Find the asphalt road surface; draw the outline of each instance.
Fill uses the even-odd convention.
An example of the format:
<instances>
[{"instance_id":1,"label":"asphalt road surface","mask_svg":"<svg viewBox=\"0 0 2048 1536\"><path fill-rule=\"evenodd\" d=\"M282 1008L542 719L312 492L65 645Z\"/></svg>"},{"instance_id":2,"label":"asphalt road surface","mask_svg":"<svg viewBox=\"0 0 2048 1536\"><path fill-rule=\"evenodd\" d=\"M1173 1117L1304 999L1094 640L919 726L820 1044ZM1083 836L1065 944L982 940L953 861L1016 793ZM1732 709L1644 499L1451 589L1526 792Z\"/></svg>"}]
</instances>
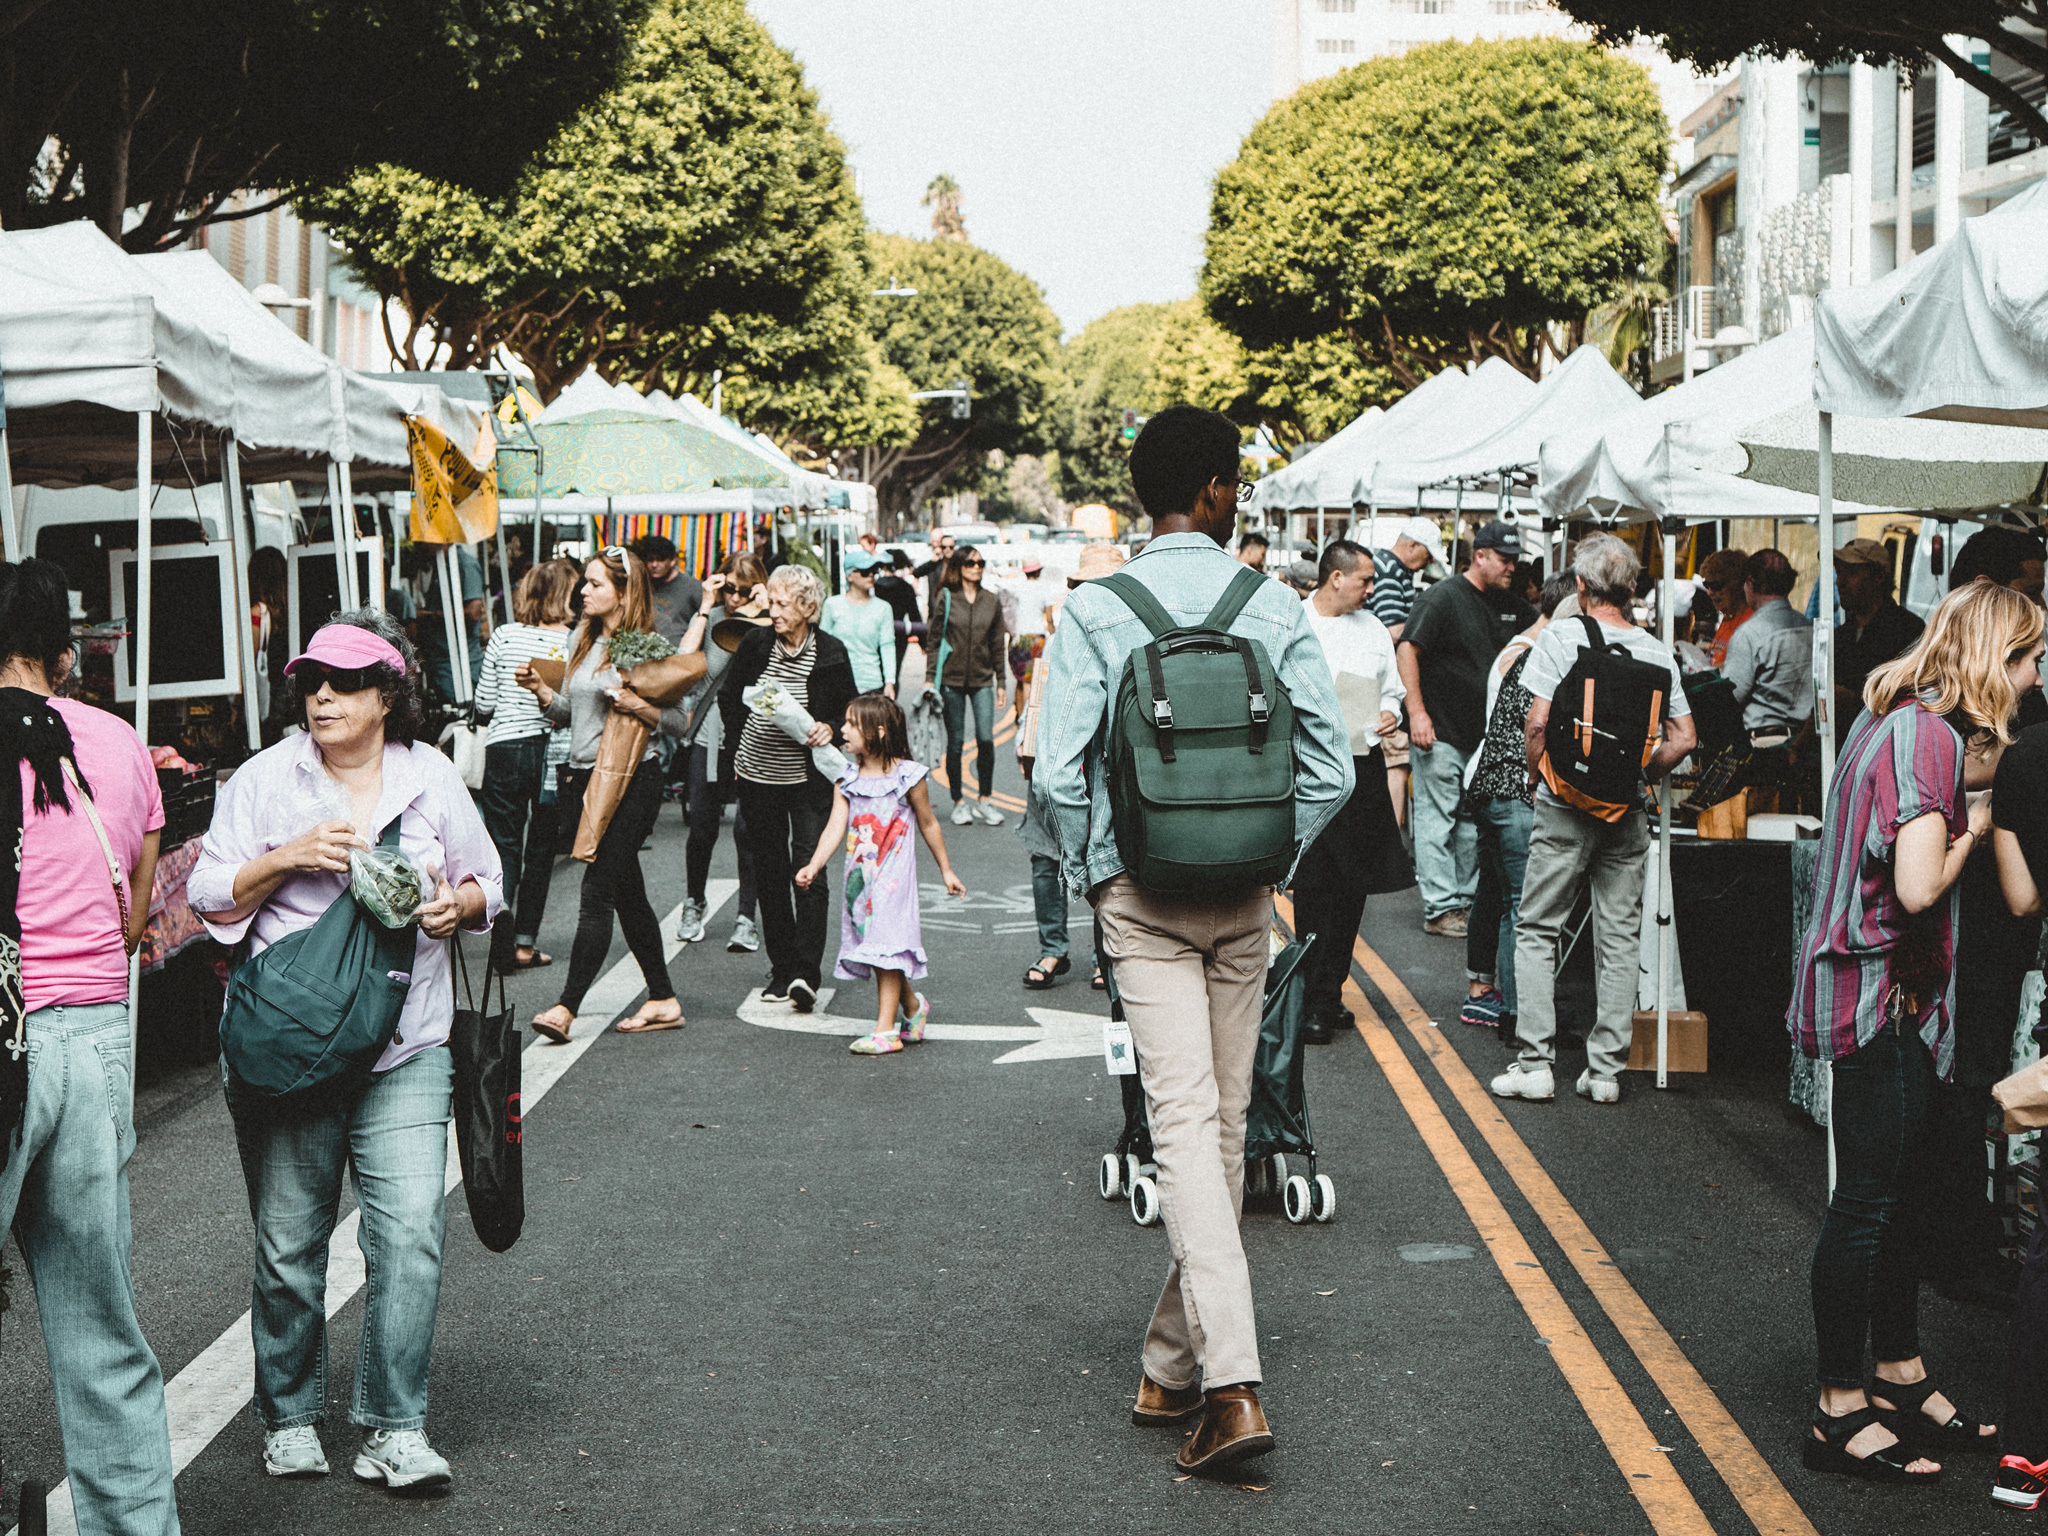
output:
<instances>
[{"instance_id":1,"label":"asphalt road surface","mask_svg":"<svg viewBox=\"0 0 2048 1536\"><path fill-rule=\"evenodd\" d=\"M1028 868L1012 825L944 829L969 898L927 905L935 1023L976 1027L882 1060L850 1056L845 1038L873 1014L869 986L843 982L810 1033L746 1001L766 977L760 956L729 954L731 838L720 841L711 936L671 962L689 1027L633 1038L606 1027L638 1002L639 979L620 941L571 1046L527 1051L526 1234L507 1255L485 1251L453 1195L428 1430L457 1475L447 1498L407 1502L349 1479L346 1401L363 1311L349 1268L337 1260L325 1439L336 1475L315 1484L267 1480L246 1394L251 1227L216 1073L193 1065L144 1084L133 1173L135 1268L144 1324L170 1379L183 1528L190 1533L777 1532L1203 1532L1854 1533L2012 1530L1988 1499L1989 1464L1960 1462L1937 1489L1888 1491L1806 1473L1795 1449L1814 1390L1806 1270L1824 1187L1825 1139L1784 1109L1781 1069L1734 1063L1662 1095L1632 1073L1619 1106L1494 1104L1482 1087L1507 1056L1490 1033L1457 1026L1464 945L1423 936L1414 893L1371 902L1355 967L1360 1031L1310 1053L1308 1094L1322 1165L1339 1192L1334 1223L1294 1227L1272 1209L1245 1218L1278 1449L1233 1482L1178 1477L1178 1432L1130 1426L1143 1326L1165 1265L1165 1238L1096 1194L1096 1166L1121 1124L1116 1080L1104 1074L1086 907L1074 909L1075 972L1042 994L1019 985L1035 954ZM0 1337L0 1441L8 1476L61 1477L62 1453L31 1297L22 1284ZM2008 1324L1927 1294L1927 1357L1966 1410L1998 1415ZM543 937L557 964L514 983L522 1019L554 999L565 966L581 868L563 863ZM644 862L659 912L683 900L682 813L666 807ZM997 790L1012 806L1020 784L1005 744Z\"/></svg>"}]
</instances>

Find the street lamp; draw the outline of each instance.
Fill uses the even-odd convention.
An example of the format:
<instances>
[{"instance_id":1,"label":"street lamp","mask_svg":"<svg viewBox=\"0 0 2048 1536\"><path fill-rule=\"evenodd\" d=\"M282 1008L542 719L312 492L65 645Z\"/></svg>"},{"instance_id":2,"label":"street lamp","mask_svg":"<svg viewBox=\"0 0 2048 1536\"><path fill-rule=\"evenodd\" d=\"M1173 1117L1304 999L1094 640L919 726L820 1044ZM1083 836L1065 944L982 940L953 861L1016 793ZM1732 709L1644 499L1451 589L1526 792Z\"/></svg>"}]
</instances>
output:
<instances>
[{"instance_id":1,"label":"street lamp","mask_svg":"<svg viewBox=\"0 0 2048 1536\"><path fill-rule=\"evenodd\" d=\"M871 296L884 297L914 297L918 295L918 291L915 287L900 285L892 275L889 279L889 286L873 290Z\"/></svg>"}]
</instances>

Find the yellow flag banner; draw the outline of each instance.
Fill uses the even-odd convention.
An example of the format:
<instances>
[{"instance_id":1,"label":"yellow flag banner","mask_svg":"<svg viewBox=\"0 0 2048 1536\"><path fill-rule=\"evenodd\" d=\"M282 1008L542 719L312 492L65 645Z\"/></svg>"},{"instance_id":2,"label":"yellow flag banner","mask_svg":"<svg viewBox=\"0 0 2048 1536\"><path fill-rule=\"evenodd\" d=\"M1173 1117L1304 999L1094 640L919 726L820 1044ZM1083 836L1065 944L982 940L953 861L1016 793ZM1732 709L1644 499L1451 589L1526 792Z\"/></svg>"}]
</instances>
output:
<instances>
[{"instance_id":1,"label":"yellow flag banner","mask_svg":"<svg viewBox=\"0 0 2048 1536\"><path fill-rule=\"evenodd\" d=\"M418 416L406 417L413 470L413 503L409 533L413 542L468 544L494 536L497 527L498 507L494 433L486 420L473 453L465 454L444 432ZM478 469L478 460L492 468Z\"/></svg>"}]
</instances>

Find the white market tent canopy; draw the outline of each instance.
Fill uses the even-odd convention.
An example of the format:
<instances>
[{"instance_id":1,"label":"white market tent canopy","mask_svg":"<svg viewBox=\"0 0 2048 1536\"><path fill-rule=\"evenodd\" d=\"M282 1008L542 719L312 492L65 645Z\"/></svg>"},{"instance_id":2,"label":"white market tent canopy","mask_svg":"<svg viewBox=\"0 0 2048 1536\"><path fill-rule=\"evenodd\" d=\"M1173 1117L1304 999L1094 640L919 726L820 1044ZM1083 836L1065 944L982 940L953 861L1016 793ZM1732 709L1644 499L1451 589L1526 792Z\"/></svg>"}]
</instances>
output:
<instances>
[{"instance_id":1,"label":"white market tent canopy","mask_svg":"<svg viewBox=\"0 0 2048 1536\"><path fill-rule=\"evenodd\" d=\"M1496 356L1485 360L1456 390L1449 391L1397 424L1392 410L1370 444L1370 457L1359 464L1349 502L1374 509L1412 507L1421 499L1423 486L1443 476L1434 473L1425 481L1412 472L1413 466L1433 462L1446 453L1481 443L1526 407L1542 386Z\"/></svg>"},{"instance_id":2,"label":"white market tent canopy","mask_svg":"<svg viewBox=\"0 0 2048 1536\"><path fill-rule=\"evenodd\" d=\"M1456 370L1447 370L1425 381L1390 410L1374 406L1298 459L1258 480L1253 505L1261 511L1278 512L1349 506L1349 493L1356 480L1356 468L1351 456L1385 420L1424 396L1426 391L1456 388L1465 375Z\"/></svg>"}]
</instances>

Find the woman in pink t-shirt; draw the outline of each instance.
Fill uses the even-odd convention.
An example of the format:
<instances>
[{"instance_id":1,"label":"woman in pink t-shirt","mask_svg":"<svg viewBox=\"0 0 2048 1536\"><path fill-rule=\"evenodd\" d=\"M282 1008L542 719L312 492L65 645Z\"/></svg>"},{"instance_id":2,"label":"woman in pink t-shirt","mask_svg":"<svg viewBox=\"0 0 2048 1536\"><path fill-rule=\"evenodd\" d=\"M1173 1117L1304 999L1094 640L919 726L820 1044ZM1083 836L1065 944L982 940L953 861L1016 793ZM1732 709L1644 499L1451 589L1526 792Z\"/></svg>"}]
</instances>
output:
<instances>
[{"instance_id":1,"label":"woman in pink t-shirt","mask_svg":"<svg viewBox=\"0 0 2048 1536\"><path fill-rule=\"evenodd\" d=\"M127 1000L129 959L146 921L163 813L152 766L133 730L117 716L52 695L72 659L66 579L60 566L34 560L0 567L0 848L20 848L20 861L0 860L0 1232L13 1224L33 1276L63 1278L36 1291L80 1532L174 1536L178 1529L161 1371L136 1319L130 1259L127 1165L135 1143L126 1084L133 1067Z\"/></svg>"}]
</instances>

